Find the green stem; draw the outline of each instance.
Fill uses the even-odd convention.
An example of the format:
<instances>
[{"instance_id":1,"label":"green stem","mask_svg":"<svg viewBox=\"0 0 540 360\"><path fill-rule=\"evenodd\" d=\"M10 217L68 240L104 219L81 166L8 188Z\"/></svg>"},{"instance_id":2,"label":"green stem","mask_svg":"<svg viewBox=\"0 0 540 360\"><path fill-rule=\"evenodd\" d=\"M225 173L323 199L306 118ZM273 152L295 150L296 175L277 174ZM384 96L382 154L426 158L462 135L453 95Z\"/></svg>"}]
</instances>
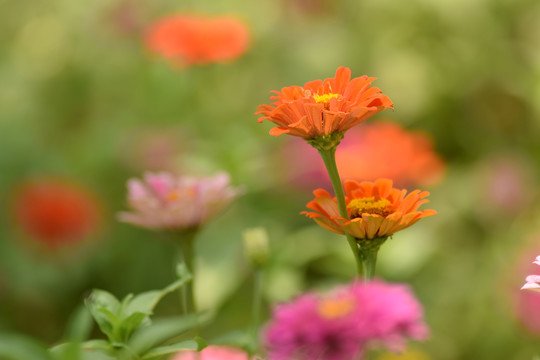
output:
<instances>
[{"instance_id":1,"label":"green stem","mask_svg":"<svg viewBox=\"0 0 540 360\"><path fill-rule=\"evenodd\" d=\"M182 233L182 235L178 242L180 244L181 252L181 257L186 266L191 273L194 279L194 244L195 237L197 233L198 228L194 228ZM196 303L194 297L194 280L191 280L185 284L182 288L183 300L183 309L185 314L194 313L196 312Z\"/></svg>"},{"instance_id":2,"label":"green stem","mask_svg":"<svg viewBox=\"0 0 540 360\"><path fill-rule=\"evenodd\" d=\"M336 147L329 149L325 149L319 148L318 151L322 158L327 170L332 183L338 206L341 217L349 220L345 199L345 195L338 171L335 159ZM357 274L361 276L363 272L362 259L360 258L358 245L354 237L346 232L346 238L355 258L357 269Z\"/></svg>"},{"instance_id":3,"label":"green stem","mask_svg":"<svg viewBox=\"0 0 540 360\"><path fill-rule=\"evenodd\" d=\"M260 316L262 304L262 298L263 276L263 268L256 267L253 274L254 276L254 284L252 310L251 328L252 346L252 350L254 354L258 348L258 330L260 322Z\"/></svg>"},{"instance_id":4,"label":"green stem","mask_svg":"<svg viewBox=\"0 0 540 360\"><path fill-rule=\"evenodd\" d=\"M375 273L377 257L378 253L378 249L370 249L363 252L363 257L364 281L368 281L374 278Z\"/></svg>"}]
</instances>

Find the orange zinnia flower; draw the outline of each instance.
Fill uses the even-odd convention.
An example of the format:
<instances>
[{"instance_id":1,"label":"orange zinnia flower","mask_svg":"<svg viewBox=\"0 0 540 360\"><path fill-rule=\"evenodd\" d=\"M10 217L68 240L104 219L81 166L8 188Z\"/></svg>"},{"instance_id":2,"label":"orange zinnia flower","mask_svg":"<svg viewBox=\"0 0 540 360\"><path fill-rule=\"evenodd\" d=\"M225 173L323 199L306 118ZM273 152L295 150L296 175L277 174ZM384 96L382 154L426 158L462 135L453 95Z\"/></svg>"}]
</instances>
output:
<instances>
[{"instance_id":1,"label":"orange zinnia flower","mask_svg":"<svg viewBox=\"0 0 540 360\"><path fill-rule=\"evenodd\" d=\"M275 101L269 105L265 104L258 107L256 113L264 115L257 120L261 122L266 119L279 125L270 130L270 134L276 136L283 134L288 134L301 137L305 139L310 139L335 133L342 133L384 109L393 108L393 102L376 87L370 87L371 82L376 79L364 75L351 80L351 72L349 68L339 67L334 78L328 78L323 81L317 80L306 83L304 87L296 86L285 87L279 92L274 90L270 99Z\"/></svg>"},{"instance_id":2,"label":"orange zinnia flower","mask_svg":"<svg viewBox=\"0 0 540 360\"><path fill-rule=\"evenodd\" d=\"M171 60L180 65L189 66L187 65L220 62L234 59L245 53L249 44L249 33L245 24L235 18L229 16L211 17L188 15L176 15L163 18L151 24L146 34L145 43L150 50L167 59Z\"/></svg>"},{"instance_id":3,"label":"orange zinnia flower","mask_svg":"<svg viewBox=\"0 0 540 360\"><path fill-rule=\"evenodd\" d=\"M351 180L345 182L344 187L346 198L347 209L350 220L340 217L337 203L326 190L318 189L313 192L316 198L308 203L307 207L316 212L301 212L315 221L322 227L336 233L343 234L348 233L358 239L364 239L385 238L400 230L404 229L412 225L422 218L437 214L434 210L417 210L422 204L428 202L425 198L430 192L417 190L407 194L407 190L400 190L392 187L392 180L386 179L379 179L374 182L358 182Z\"/></svg>"}]
</instances>

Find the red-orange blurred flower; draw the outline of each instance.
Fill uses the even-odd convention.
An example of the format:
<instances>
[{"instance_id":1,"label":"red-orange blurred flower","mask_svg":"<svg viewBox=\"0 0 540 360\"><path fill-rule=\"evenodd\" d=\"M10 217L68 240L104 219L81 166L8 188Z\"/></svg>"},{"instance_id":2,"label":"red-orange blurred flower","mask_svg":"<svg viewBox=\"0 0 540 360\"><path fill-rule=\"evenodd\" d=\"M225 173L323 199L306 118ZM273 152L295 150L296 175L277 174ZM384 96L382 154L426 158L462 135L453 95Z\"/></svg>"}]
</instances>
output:
<instances>
[{"instance_id":1,"label":"red-orange blurred flower","mask_svg":"<svg viewBox=\"0 0 540 360\"><path fill-rule=\"evenodd\" d=\"M428 196L430 192L417 190L407 194L407 190L400 190L392 187L393 183L388 179L380 179L374 182L358 182L351 180L345 182L344 187L346 198L347 209L350 220L340 217L336 200L326 190L318 189L313 192L316 198L308 203L307 207L315 212L305 211L301 213L315 220L320 226L330 231L340 234L348 233L358 239L364 239L383 238L412 225L422 218L428 216L435 215L436 211L430 209L418 211L418 208L429 200L423 198Z\"/></svg>"},{"instance_id":2,"label":"red-orange blurred flower","mask_svg":"<svg viewBox=\"0 0 540 360\"><path fill-rule=\"evenodd\" d=\"M392 101L376 87L370 87L371 82L376 79L364 75L351 80L351 69L343 67L337 69L335 78L328 78L323 81L317 80L306 83L303 87L297 86L284 87L281 92L273 91L274 95L269 98L275 101L269 105L265 104L258 107L256 113L264 115L257 120L261 122L265 119L275 123L278 127L271 129L270 134L276 136L284 133L309 139L331 134L344 132L382 110L394 107Z\"/></svg>"},{"instance_id":3,"label":"red-orange blurred flower","mask_svg":"<svg viewBox=\"0 0 540 360\"><path fill-rule=\"evenodd\" d=\"M80 241L96 229L99 219L99 207L97 201L90 192L77 185L66 181L49 179L38 181L30 182L21 186L15 194L14 203L14 213L17 223L31 236L52 248L65 244Z\"/></svg>"},{"instance_id":4,"label":"red-orange blurred flower","mask_svg":"<svg viewBox=\"0 0 540 360\"><path fill-rule=\"evenodd\" d=\"M433 185L442 179L445 169L445 164L434 150L432 141L427 135L421 132L408 131L395 123L386 121L382 122L365 123L348 131L336 151L336 161L341 178L352 179L359 181L373 181L379 178L393 179L395 185L408 188L418 186L426 186ZM304 187L327 181L328 176L319 155L314 149L305 146L304 141L292 137L287 145L284 156L294 153L300 159L296 164L287 167L291 177Z\"/></svg>"},{"instance_id":5,"label":"red-orange blurred flower","mask_svg":"<svg viewBox=\"0 0 540 360\"><path fill-rule=\"evenodd\" d=\"M145 40L146 46L153 52L180 65L188 66L194 64L199 64L228 61L237 58L246 52L249 44L249 32L245 24L234 17L228 16L213 17L190 15L172 15L158 20L150 25L146 33Z\"/></svg>"},{"instance_id":6,"label":"red-orange blurred flower","mask_svg":"<svg viewBox=\"0 0 540 360\"><path fill-rule=\"evenodd\" d=\"M389 178L402 185L430 185L440 180L444 170L444 164L439 156L434 151L431 139L423 133L417 132L408 132L398 125L390 122L380 122L356 129L352 129L336 152L336 160L340 174L344 178L373 181L378 178Z\"/></svg>"}]
</instances>

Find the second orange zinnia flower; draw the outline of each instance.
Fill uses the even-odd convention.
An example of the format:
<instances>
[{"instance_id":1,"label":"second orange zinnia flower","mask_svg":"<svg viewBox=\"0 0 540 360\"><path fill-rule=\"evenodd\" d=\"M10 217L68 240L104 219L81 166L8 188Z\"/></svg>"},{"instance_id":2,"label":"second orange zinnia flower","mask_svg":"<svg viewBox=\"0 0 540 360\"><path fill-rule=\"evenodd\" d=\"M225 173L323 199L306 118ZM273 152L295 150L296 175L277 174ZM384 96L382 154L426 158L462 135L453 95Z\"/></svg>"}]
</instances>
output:
<instances>
[{"instance_id":1,"label":"second orange zinnia flower","mask_svg":"<svg viewBox=\"0 0 540 360\"><path fill-rule=\"evenodd\" d=\"M305 211L301 213L315 220L321 227L339 234L349 233L357 239L364 239L385 238L400 230L404 229L412 225L422 218L436 214L436 210L417 210L420 206L429 201L425 199L430 193L425 191L416 190L408 194L406 190L400 190L392 187L393 183L388 179L379 179L374 182L364 182L360 183L350 180L344 183L346 198L347 209L350 220L340 216L337 202L326 190L318 189L314 191L315 199L308 203L307 207L315 212Z\"/></svg>"},{"instance_id":2,"label":"second orange zinnia flower","mask_svg":"<svg viewBox=\"0 0 540 360\"><path fill-rule=\"evenodd\" d=\"M279 126L272 128L270 134L276 136L283 134L289 134L307 139L311 139L335 133L342 133L381 111L393 107L392 101L377 88L369 86L375 78L364 76L351 79L351 69L344 67L337 68L335 77L323 80L317 80L306 83L303 87L293 86L283 88L281 92L272 91L276 94L270 97L273 103L261 105L257 108L256 114L262 114L258 121L268 120Z\"/></svg>"}]
</instances>

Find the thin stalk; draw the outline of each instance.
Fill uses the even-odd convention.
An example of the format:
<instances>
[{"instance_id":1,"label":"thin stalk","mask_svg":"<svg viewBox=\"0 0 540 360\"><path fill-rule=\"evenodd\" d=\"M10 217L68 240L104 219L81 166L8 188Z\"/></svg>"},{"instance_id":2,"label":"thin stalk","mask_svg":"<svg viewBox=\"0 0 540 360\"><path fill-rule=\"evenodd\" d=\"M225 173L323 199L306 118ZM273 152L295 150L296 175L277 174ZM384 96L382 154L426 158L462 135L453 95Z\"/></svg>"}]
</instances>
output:
<instances>
[{"instance_id":1,"label":"thin stalk","mask_svg":"<svg viewBox=\"0 0 540 360\"><path fill-rule=\"evenodd\" d=\"M372 280L375 274L376 264L378 252L378 249L371 249L363 252L363 258L364 280L367 281Z\"/></svg>"},{"instance_id":2,"label":"thin stalk","mask_svg":"<svg viewBox=\"0 0 540 360\"><path fill-rule=\"evenodd\" d=\"M195 279L194 272L194 243L195 237L197 233L197 229L192 229L182 233L181 238L176 242L180 245L181 251L181 258L184 263ZM196 303L194 297L194 279L185 284L182 288L183 305L183 309L185 314L194 313L197 311L196 307Z\"/></svg>"},{"instance_id":3,"label":"thin stalk","mask_svg":"<svg viewBox=\"0 0 540 360\"><path fill-rule=\"evenodd\" d=\"M256 267L253 274L254 278L254 288L253 292L251 326L251 332L252 348L251 350L255 353L258 348L258 330L260 322L260 318L262 303L263 274L263 268Z\"/></svg>"},{"instance_id":4,"label":"thin stalk","mask_svg":"<svg viewBox=\"0 0 540 360\"><path fill-rule=\"evenodd\" d=\"M346 205L344 192L338 171L335 156L336 148L326 150L324 149L318 149L319 153L321 156L325 165L332 183L338 206L341 217L349 219ZM360 277L363 272L362 260L359 254L359 249L355 239L352 235L346 233L346 238L355 258L357 269L357 273Z\"/></svg>"}]
</instances>

